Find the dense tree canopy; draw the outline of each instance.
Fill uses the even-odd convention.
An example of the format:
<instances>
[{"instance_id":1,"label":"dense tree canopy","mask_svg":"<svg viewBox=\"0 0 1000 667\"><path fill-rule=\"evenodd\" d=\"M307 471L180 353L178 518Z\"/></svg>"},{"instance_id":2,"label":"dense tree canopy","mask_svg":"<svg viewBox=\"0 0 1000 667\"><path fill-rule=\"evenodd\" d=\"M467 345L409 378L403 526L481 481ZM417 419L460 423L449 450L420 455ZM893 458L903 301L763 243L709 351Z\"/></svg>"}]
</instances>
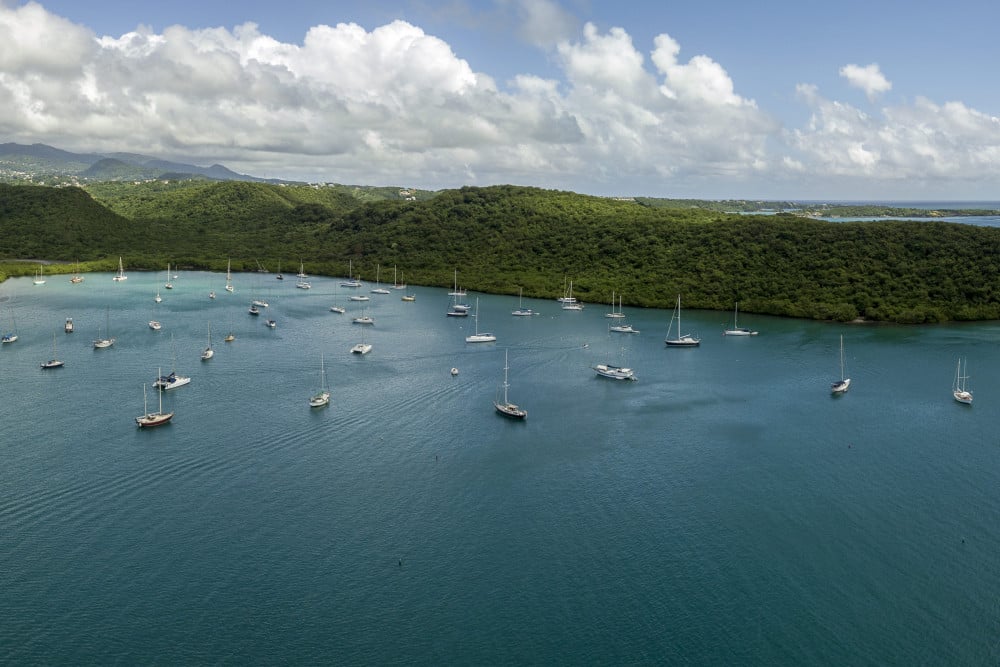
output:
<instances>
[{"instance_id":1,"label":"dense tree canopy","mask_svg":"<svg viewBox=\"0 0 1000 667\"><path fill-rule=\"evenodd\" d=\"M457 268L462 286L481 291L551 297L561 294L566 280L573 280L575 295L585 301L608 302L614 290L630 305L669 307L680 293L690 307L729 310L738 299L742 311L820 319L913 322L1000 319L1000 229L935 222L832 223L789 215L737 215L691 206L670 207L514 186L452 189L420 202L358 195L349 189L234 182L187 181L174 183L110 184L81 189L0 185L0 257L84 261L89 269L111 269L122 254L129 268L159 268L169 260L184 267L223 270L229 257L240 270L304 264L311 274L345 275L348 261L366 278L373 279L376 264L400 267L409 283L449 286ZM8 262L1 268L7 275L32 272L32 267Z\"/></svg>"}]
</instances>

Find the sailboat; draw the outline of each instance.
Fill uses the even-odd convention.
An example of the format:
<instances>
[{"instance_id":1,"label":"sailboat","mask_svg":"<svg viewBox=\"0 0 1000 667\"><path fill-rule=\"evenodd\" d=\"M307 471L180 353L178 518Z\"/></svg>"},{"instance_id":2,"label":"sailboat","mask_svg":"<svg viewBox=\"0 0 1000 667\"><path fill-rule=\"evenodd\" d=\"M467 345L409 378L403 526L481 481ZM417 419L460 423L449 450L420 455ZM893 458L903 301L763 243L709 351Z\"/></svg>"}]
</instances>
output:
<instances>
[{"instance_id":1,"label":"sailboat","mask_svg":"<svg viewBox=\"0 0 1000 667\"><path fill-rule=\"evenodd\" d=\"M166 280L164 285L165 289L174 289L171 281L170 264L168 261Z\"/></svg>"},{"instance_id":2,"label":"sailboat","mask_svg":"<svg viewBox=\"0 0 1000 667\"><path fill-rule=\"evenodd\" d=\"M162 406L162 391L158 391L159 397L159 407L157 412L148 412L147 403L147 399L146 384L143 385L144 407L144 414L135 418L136 424L141 428L158 426L166 423L170 421L174 415L174 412L163 413ZM158 368L158 376L160 371Z\"/></svg>"},{"instance_id":3,"label":"sailboat","mask_svg":"<svg viewBox=\"0 0 1000 667\"><path fill-rule=\"evenodd\" d=\"M633 328L631 324L624 322L622 323L609 325L609 332L637 334L641 332ZM619 306L617 311L614 310L614 304L612 307L612 313L605 314L607 318L624 318L625 316L623 311L621 308L621 295L619 295Z\"/></svg>"},{"instance_id":4,"label":"sailboat","mask_svg":"<svg viewBox=\"0 0 1000 667\"><path fill-rule=\"evenodd\" d=\"M569 281L569 287L565 297L561 297L562 307L563 310L578 311L583 311L584 306L578 302L576 298L572 296L572 281Z\"/></svg>"},{"instance_id":5,"label":"sailboat","mask_svg":"<svg viewBox=\"0 0 1000 667\"><path fill-rule=\"evenodd\" d=\"M374 325L375 321L366 308L366 309L362 311L362 314L354 318L353 318L352 322L357 324L366 325Z\"/></svg>"},{"instance_id":6,"label":"sailboat","mask_svg":"<svg viewBox=\"0 0 1000 667\"><path fill-rule=\"evenodd\" d=\"M612 309L611 313L606 313L605 318L616 318L620 319L625 317L621 307L621 294L618 295L618 307L616 311L615 304L615 294L613 291L611 303Z\"/></svg>"},{"instance_id":7,"label":"sailboat","mask_svg":"<svg viewBox=\"0 0 1000 667\"><path fill-rule=\"evenodd\" d=\"M455 270L454 287L453 291L448 294L453 297L453 299L451 307L445 316L454 317L464 317L468 316L469 306L458 302L459 296L465 296L466 292L463 290L459 290L457 283L457 270Z\"/></svg>"},{"instance_id":8,"label":"sailboat","mask_svg":"<svg viewBox=\"0 0 1000 667\"><path fill-rule=\"evenodd\" d=\"M340 314L344 314L347 310L345 308L339 305L337 291L335 286L334 289L334 304L330 306L330 311Z\"/></svg>"},{"instance_id":9,"label":"sailboat","mask_svg":"<svg viewBox=\"0 0 1000 667\"><path fill-rule=\"evenodd\" d=\"M633 369L629 367L616 365L607 363L598 364L593 367L598 376L616 380L626 380L635 381L637 378ZM624 358L625 351L624 346L621 350L621 354Z\"/></svg>"},{"instance_id":10,"label":"sailboat","mask_svg":"<svg viewBox=\"0 0 1000 667\"><path fill-rule=\"evenodd\" d=\"M64 362L57 359L56 348L56 334L53 334L53 356L51 360L42 363L41 366L42 369L51 369L60 367L64 366Z\"/></svg>"},{"instance_id":11,"label":"sailboat","mask_svg":"<svg viewBox=\"0 0 1000 667\"><path fill-rule=\"evenodd\" d=\"M457 269L455 269L454 274L454 287L453 291L447 295L457 297L462 296L466 296L466 290L460 290L457 285Z\"/></svg>"},{"instance_id":12,"label":"sailboat","mask_svg":"<svg viewBox=\"0 0 1000 667\"><path fill-rule=\"evenodd\" d=\"M236 338L232 330L231 321L231 317L230 319L230 323L229 332L224 338L224 342L233 342Z\"/></svg>"},{"instance_id":13,"label":"sailboat","mask_svg":"<svg viewBox=\"0 0 1000 667\"><path fill-rule=\"evenodd\" d=\"M122 259L120 256L118 269L116 274L112 280L117 282L127 280L127 276L124 271Z\"/></svg>"},{"instance_id":14,"label":"sailboat","mask_svg":"<svg viewBox=\"0 0 1000 667\"><path fill-rule=\"evenodd\" d=\"M493 342L497 340L496 334L490 333L480 333L478 329L479 307L479 300L477 296L476 303L476 307L474 319L475 319L475 334L468 336L465 339L467 343L474 343Z\"/></svg>"},{"instance_id":15,"label":"sailboat","mask_svg":"<svg viewBox=\"0 0 1000 667\"><path fill-rule=\"evenodd\" d=\"M523 298L523 288L519 288L519 297L518 308L512 311L511 314L514 316L531 316L540 314L535 311L529 308L524 308L522 302Z\"/></svg>"},{"instance_id":16,"label":"sailboat","mask_svg":"<svg viewBox=\"0 0 1000 667\"><path fill-rule=\"evenodd\" d=\"M309 277L304 272L304 264L300 261L300 268L297 274L298 280L296 283L296 287L302 289L311 289L311 284L305 279Z\"/></svg>"},{"instance_id":17,"label":"sailboat","mask_svg":"<svg viewBox=\"0 0 1000 667\"><path fill-rule=\"evenodd\" d=\"M368 327L362 327L362 333L361 342L355 345L351 349L351 353L355 354L364 355L368 353L372 350L372 345L365 342L365 332Z\"/></svg>"},{"instance_id":18,"label":"sailboat","mask_svg":"<svg viewBox=\"0 0 1000 667\"><path fill-rule=\"evenodd\" d=\"M77 262L77 266L76 271L69 281L73 284L77 284L84 281L84 276L80 275L79 268L79 262Z\"/></svg>"},{"instance_id":19,"label":"sailboat","mask_svg":"<svg viewBox=\"0 0 1000 667\"><path fill-rule=\"evenodd\" d=\"M173 337L171 337L172 359L171 373L166 376L160 374L153 385L163 390L174 389L178 387L183 386L191 382L191 378L178 375L175 370L176 354L173 345Z\"/></svg>"},{"instance_id":20,"label":"sailboat","mask_svg":"<svg viewBox=\"0 0 1000 667\"><path fill-rule=\"evenodd\" d=\"M672 347L694 347L700 345L700 339L690 334L682 333L681 324L681 297L678 295L676 308L670 322L665 340L666 345ZM677 323L677 333L675 338L671 338L670 335L675 319Z\"/></svg>"},{"instance_id":21,"label":"sailboat","mask_svg":"<svg viewBox=\"0 0 1000 667\"><path fill-rule=\"evenodd\" d=\"M33 281L33 285L44 285L46 281L43 276L43 265L40 263L38 271Z\"/></svg>"},{"instance_id":22,"label":"sailboat","mask_svg":"<svg viewBox=\"0 0 1000 667\"><path fill-rule=\"evenodd\" d=\"M360 288L362 285L362 283L353 277L353 269L352 260L349 260L349 265L348 280L340 282L340 286L351 288Z\"/></svg>"},{"instance_id":23,"label":"sailboat","mask_svg":"<svg viewBox=\"0 0 1000 667\"><path fill-rule=\"evenodd\" d=\"M162 301L162 297L160 295L158 289L154 297L154 301L155 303L159 303Z\"/></svg>"},{"instance_id":24,"label":"sailboat","mask_svg":"<svg viewBox=\"0 0 1000 667\"><path fill-rule=\"evenodd\" d=\"M390 291L387 289L382 287L380 281L380 264L377 264L376 275L376 288L371 290L371 293L376 294L390 294Z\"/></svg>"},{"instance_id":25,"label":"sailboat","mask_svg":"<svg viewBox=\"0 0 1000 667\"><path fill-rule=\"evenodd\" d=\"M398 290L402 290L406 289L407 285L401 279L397 281L396 276L396 267L394 264L394 281L392 289Z\"/></svg>"},{"instance_id":26,"label":"sailboat","mask_svg":"<svg viewBox=\"0 0 1000 667\"><path fill-rule=\"evenodd\" d=\"M227 260L227 264L226 283L225 290L230 293L234 293L234 288L232 284L231 267L231 259Z\"/></svg>"},{"instance_id":27,"label":"sailboat","mask_svg":"<svg viewBox=\"0 0 1000 667\"><path fill-rule=\"evenodd\" d=\"M503 389L503 401L494 400L494 406L497 412L502 415L510 418L524 420L527 415L527 411L510 402L508 398L508 387L509 389L508 376L509 367L508 360L508 353L505 349L505 359Z\"/></svg>"},{"instance_id":28,"label":"sailboat","mask_svg":"<svg viewBox=\"0 0 1000 667\"><path fill-rule=\"evenodd\" d=\"M967 360L963 371L962 359L960 357L956 370L955 379L953 385L953 396L956 401L964 404L971 405L973 401L973 395L967 388L967 381L969 377L967 374Z\"/></svg>"},{"instance_id":29,"label":"sailboat","mask_svg":"<svg viewBox=\"0 0 1000 667\"><path fill-rule=\"evenodd\" d=\"M278 268L276 276L277 281L278 280L283 280L284 278L280 270L280 259L278 262Z\"/></svg>"},{"instance_id":30,"label":"sailboat","mask_svg":"<svg viewBox=\"0 0 1000 667\"><path fill-rule=\"evenodd\" d=\"M851 382L850 378L845 378L844 361L844 357L843 334L840 337L840 365L841 379L832 383L831 386L831 392L834 394L841 394L847 391Z\"/></svg>"},{"instance_id":31,"label":"sailboat","mask_svg":"<svg viewBox=\"0 0 1000 667\"><path fill-rule=\"evenodd\" d=\"M209 321L208 326L208 344L205 350L201 353L201 358L203 361L211 359L214 355L214 351L212 347L211 334L211 325Z\"/></svg>"},{"instance_id":32,"label":"sailboat","mask_svg":"<svg viewBox=\"0 0 1000 667\"><path fill-rule=\"evenodd\" d=\"M12 343L18 340L16 322L12 308L10 310L10 314L12 325L12 331L0 336L0 343L5 344Z\"/></svg>"},{"instance_id":33,"label":"sailboat","mask_svg":"<svg viewBox=\"0 0 1000 667\"><path fill-rule=\"evenodd\" d=\"M323 356L321 354L321 387L320 391L309 399L309 403L310 407L321 407L329 404L330 396L331 395L327 385L327 381Z\"/></svg>"},{"instance_id":34,"label":"sailboat","mask_svg":"<svg viewBox=\"0 0 1000 667\"><path fill-rule=\"evenodd\" d=\"M738 302L736 302L734 312L734 318L733 327L724 330L723 334L729 336L747 336L758 335L758 332L745 327L739 327L737 322L738 314Z\"/></svg>"},{"instance_id":35,"label":"sailboat","mask_svg":"<svg viewBox=\"0 0 1000 667\"><path fill-rule=\"evenodd\" d=\"M93 341L94 349L103 349L111 347L115 343L115 338L110 337L110 309L108 306L106 316L106 329L105 333L107 337L103 338L100 337L100 329L99 332L99 337Z\"/></svg>"}]
</instances>

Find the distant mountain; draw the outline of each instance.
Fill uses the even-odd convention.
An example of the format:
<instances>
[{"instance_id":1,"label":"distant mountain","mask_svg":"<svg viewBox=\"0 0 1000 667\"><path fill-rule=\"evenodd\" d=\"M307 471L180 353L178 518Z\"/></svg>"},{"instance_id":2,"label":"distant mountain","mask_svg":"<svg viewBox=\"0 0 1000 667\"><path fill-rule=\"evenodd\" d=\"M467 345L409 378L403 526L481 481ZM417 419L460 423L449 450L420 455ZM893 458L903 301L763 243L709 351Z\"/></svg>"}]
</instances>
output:
<instances>
[{"instance_id":1,"label":"distant mountain","mask_svg":"<svg viewBox=\"0 0 1000 667\"><path fill-rule=\"evenodd\" d=\"M130 180L158 178L168 175L173 179L195 176L224 181L241 181L271 183L289 183L280 179L266 179L235 172L220 164L204 167L186 163L174 162L140 154L118 152L105 154L91 153L74 153L43 144L26 145L14 143L2 143L0 147L0 180L22 180L26 177L60 177L81 178L89 180Z\"/></svg>"}]
</instances>

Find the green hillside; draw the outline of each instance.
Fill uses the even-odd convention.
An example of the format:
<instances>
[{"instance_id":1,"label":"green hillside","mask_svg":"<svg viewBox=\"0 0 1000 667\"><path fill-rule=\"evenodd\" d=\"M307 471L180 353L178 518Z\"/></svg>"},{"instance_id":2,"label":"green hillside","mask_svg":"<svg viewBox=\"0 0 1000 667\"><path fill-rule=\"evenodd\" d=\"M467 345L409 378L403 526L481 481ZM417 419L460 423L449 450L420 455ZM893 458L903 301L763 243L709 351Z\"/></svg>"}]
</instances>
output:
<instances>
[{"instance_id":1,"label":"green hillside","mask_svg":"<svg viewBox=\"0 0 1000 667\"><path fill-rule=\"evenodd\" d=\"M461 285L479 291L515 294L521 285L526 296L556 297L567 280L573 280L575 295L585 301L608 303L614 290L630 305L670 307L679 293L688 307L730 310L738 299L742 311L820 319L913 322L1000 319L1000 229L935 222L831 223L784 214L757 216L731 214L690 206L670 207L514 186L453 189L407 202L395 189L293 186L238 182L183 181L132 186L119 183L77 188L0 186L0 257L95 261L91 268L111 268L122 254L128 268L161 268L168 260L187 268L224 269L228 256L237 270L304 264L312 274L344 275L349 259L365 279L373 279L376 264L399 267L409 283L448 286L457 268ZM0 271L31 273L32 267L6 263Z\"/></svg>"}]
</instances>

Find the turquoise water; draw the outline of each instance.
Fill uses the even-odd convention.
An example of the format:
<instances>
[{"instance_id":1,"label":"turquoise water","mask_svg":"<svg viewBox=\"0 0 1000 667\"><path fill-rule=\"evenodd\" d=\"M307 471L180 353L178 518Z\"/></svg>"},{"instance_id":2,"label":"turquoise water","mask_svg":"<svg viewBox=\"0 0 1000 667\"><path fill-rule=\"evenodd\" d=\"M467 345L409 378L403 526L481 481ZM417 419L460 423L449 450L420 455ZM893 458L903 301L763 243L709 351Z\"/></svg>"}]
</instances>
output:
<instances>
[{"instance_id":1,"label":"turquoise water","mask_svg":"<svg viewBox=\"0 0 1000 667\"><path fill-rule=\"evenodd\" d=\"M474 322L445 317L447 290L415 288L416 303L372 294L371 354L360 358L347 350L362 338L346 294L333 279L314 279L308 292L269 276L239 275L231 296L219 274L181 273L172 291L162 290L163 274L132 273L125 284L95 273L75 287L62 275L37 288L23 278L0 284L0 331L14 321L21 340L0 348L0 592L0 662L46 664L230 663L417 664L996 664L1000 659L1000 448L996 428L1000 400L998 323L920 327L835 325L741 314L741 323L762 331L756 338L723 338L731 313L684 311L685 327L704 339L699 349L667 349L663 343L670 312L625 309L640 335L608 335L607 304L567 313L552 301L525 301L542 316L512 318L517 298L480 295L480 330L497 333L498 344L465 344ZM137 430L143 386L172 365L194 381L163 396L176 419L161 429ZM506 348L510 358L510 398L530 412L526 423L508 421L492 411ZM949 392L958 356L967 357L975 406L955 404ZM599 379L589 367L605 360L634 366L638 383ZM845 396L830 397L843 333L852 388ZM319 388L322 353L334 398L328 408L309 409L307 399ZM117 342L110 350L93 350L91 341L108 320ZM53 335L66 368L43 372L38 365L52 356ZM252 294L271 302L259 319L246 314ZM211 321L216 356L201 362ZM65 317L74 317L77 332L62 333ZM145 324L155 314L164 328L154 333ZM348 315L328 311L336 300Z\"/></svg>"}]
</instances>

